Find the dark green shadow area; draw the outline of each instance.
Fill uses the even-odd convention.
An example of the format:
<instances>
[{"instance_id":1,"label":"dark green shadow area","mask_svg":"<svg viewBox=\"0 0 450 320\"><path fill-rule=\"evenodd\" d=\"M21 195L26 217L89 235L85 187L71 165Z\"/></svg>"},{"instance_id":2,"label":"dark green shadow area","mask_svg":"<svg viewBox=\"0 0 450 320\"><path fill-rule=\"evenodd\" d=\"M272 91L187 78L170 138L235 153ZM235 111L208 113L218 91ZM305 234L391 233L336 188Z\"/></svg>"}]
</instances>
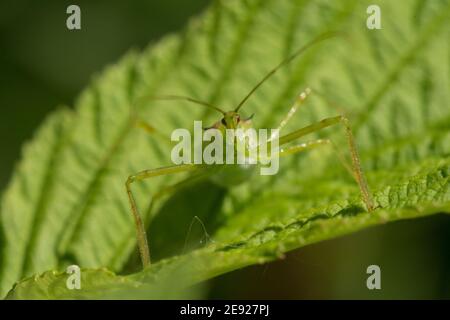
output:
<instances>
[{"instance_id":1,"label":"dark green shadow area","mask_svg":"<svg viewBox=\"0 0 450 320\"><path fill-rule=\"evenodd\" d=\"M219 187L209 181L202 181L194 184L179 191L166 200L155 216L147 231L148 240L151 252L151 258L153 262L176 255L188 252L206 245L214 240L212 236L217 228L220 227L220 218L217 214L220 210L224 197L226 193L226 189ZM138 272L141 268L140 261L136 249L123 271L125 273Z\"/></svg>"}]
</instances>

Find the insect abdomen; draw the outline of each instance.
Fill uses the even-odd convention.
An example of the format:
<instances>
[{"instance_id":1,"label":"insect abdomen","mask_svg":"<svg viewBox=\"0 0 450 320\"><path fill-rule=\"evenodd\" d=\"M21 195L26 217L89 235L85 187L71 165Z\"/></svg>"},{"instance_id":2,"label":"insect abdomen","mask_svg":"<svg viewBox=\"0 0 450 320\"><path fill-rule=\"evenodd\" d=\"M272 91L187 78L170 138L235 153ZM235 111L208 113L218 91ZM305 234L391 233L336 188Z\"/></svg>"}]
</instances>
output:
<instances>
[{"instance_id":1,"label":"insect abdomen","mask_svg":"<svg viewBox=\"0 0 450 320\"><path fill-rule=\"evenodd\" d=\"M255 170L258 166L254 164L226 164L217 166L217 170L210 178L211 181L220 186L225 187L229 187L233 186L238 185L246 181L254 174Z\"/></svg>"}]
</instances>

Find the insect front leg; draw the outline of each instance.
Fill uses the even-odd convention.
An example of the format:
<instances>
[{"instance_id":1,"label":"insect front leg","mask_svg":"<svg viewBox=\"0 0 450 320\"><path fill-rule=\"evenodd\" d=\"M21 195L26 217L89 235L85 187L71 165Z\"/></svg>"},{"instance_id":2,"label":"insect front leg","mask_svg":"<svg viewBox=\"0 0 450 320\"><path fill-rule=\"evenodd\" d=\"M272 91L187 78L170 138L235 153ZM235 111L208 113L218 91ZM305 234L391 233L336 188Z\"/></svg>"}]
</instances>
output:
<instances>
[{"instance_id":1,"label":"insect front leg","mask_svg":"<svg viewBox=\"0 0 450 320\"><path fill-rule=\"evenodd\" d=\"M305 101L311 93L311 89L307 87L304 91L299 94L294 103L291 107L289 111L279 124L277 128L280 131L291 119L297 111L300 106L304 104ZM276 134L272 134L268 141L270 141L274 139Z\"/></svg>"},{"instance_id":2,"label":"insect front leg","mask_svg":"<svg viewBox=\"0 0 450 320\"><path fill-rule=\"evenodd\" d=\"M279 144L280 146L295 140L306 135L334 125L341 124L345 130L347 141L351 156L352 164L352 170L353 172L361 192L362 198L369 212L374 210L374 206L371 194L361 167L360 159L352 131L348 119L344 116L339 116L327 118L283 136L279 140Z\"/></svg>"},{"instance_id":3,"label":"insect front leg","mask_svg":"<svg viewBox=\"0 0 450 320\"><path fill-rule=\"evenodd\" d=\"M156 169L146 170L140 172L134 175L129 176L125 184L128 197L132 213L134 218L137 235L137 239L141 260L144 268L151 263L150 257L150 253L148 244L147 239L145 226L142 219L137 207L135 199L131 190L131 184L137 181L140 181L159 176L170 174L199 170L199 166L194 165L190 164L182 164L184 165L179 165L164 167Z\"/></svg>"}]
</instances>

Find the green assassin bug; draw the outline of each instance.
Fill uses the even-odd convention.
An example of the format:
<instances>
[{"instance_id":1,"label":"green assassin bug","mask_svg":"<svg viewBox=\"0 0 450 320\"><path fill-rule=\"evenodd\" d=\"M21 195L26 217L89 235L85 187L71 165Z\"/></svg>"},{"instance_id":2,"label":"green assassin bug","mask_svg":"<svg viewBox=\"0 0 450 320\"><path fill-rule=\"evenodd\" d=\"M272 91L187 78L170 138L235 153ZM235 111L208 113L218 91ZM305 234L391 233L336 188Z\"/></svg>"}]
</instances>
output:
<instances>
[{"instance_id":1,"label":"green assassin bug","mask_svg":"<svg viewBox=\"0 0 450 320\"><path fill-rule=\"evenodd\" d=\"M145 170L129 176L125 184L128 197L136 228L138 246L143 267L150 265L151 261L145 226L138 211L135 199L131 190L132 183L154 177L185 172L193 172L190 176L182 181L165 188L153 196L150 207L150 211L156 199L164 194L172 192L194 180L206 178L216 182L220 180L221 184L230 187L244 181L250 171L258 165L248 165L244 166L236 164L215 165L195 164L189 163L163 167L154 169ZM364 175L362 171L358 152L351 129L349 121L343 114L333 117L327 118L279 137L279 145L283 146L304 136L328 127L339 124L344 127L352 164L351 170L359 187L362 198L369 212L375 209L371 194ZM232 111L227 111L205 102L188 97L175 95L155 97L152 99L161 100L182 100L197 104L216 111L222 114L222 118L212 126L221 129L233 129L251 126L251 117L246 119L241 118L239 112L244 104L260 86L280 69L313 45L319 42L334 36L334 34L325 34L316 38L299 49L280 63L260 80ZM302 152L331 142L327 139L319 139L313 141L281 148L277 155L281 157ZM308 88L299 95L287 114L278 126L280 130L286 125L311 92ZM223 176L233 177L224 183Z\"/></svg>"}]
</instances>

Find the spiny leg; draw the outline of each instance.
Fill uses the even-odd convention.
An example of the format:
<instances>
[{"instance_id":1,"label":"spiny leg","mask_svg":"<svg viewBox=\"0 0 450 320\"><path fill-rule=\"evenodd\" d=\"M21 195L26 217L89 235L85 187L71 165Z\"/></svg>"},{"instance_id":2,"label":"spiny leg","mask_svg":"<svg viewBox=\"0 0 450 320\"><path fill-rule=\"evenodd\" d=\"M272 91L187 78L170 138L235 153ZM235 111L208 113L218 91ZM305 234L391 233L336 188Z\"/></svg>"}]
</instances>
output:
<instances>
[{"instance_id":1,"label":"spiny leg","mask_svg":"<svg viewBox=\"0 0 450 320\"><path fill-rule=\"evenodd\" d=\"M294 103L291 107L289 111L286 115L282 120L277 128L280 131L290 120L297 111L298 109L305 101L311 93L311 89L306 87L305 91L301 92L296 99ZM274 139L276 134L274 132L269 139L269 141L270 141Z\"/></svg>"},{"instance_id":2,"label":"spiny leg","mask_svg":"<svg viewBox=\"0 0 450 320\"><path fill-rule=\"evenodd\" d=\"M309 94L313 94L324 100L327 104L327 106L331 106L332 108L338 112L338 114L345 115L347 114L345 110L340 106L333 101L329 99L329 97L320 91L315 88L308 88L309 90ZM334 142L330 140L329 143L331 145L339 160L352 177L357 181L357 179L352 169L351 165L349 165L347 161L343 155L334 143Z\"/></svg>"},{"instance_id":3,"label":"spiny leg","mask_svg":"<svg viewBox=\"0 0 450 320\"><path fill-rule=\"evenodd\" d=\"M343 166L350 175L354 178L357 183L358 181L358 180L355 174L355 172L352 168L352 165L350 165L345 157L333 141L330 140L330 145L331 145L333 150L337 156L337 157Z\"/></svg>"},{"instance_id":4,"label":"spiny leg","mask_svg":"<svg viewBox=\"0 0 450 320\"><path fill-rule=\"evenodd\" d=\"M136 202L132 193L131 189L131 185L133 182L140 181L150 178L169 174L185 172L191 171L198 170L198 166L190 164L185 164L183 165L178 165L142 171L134 175L129 176L125 184L129 200L130 205L135 222L135 226L136 228L138 245L141 259L144 268L151 264L149 248L147 241L145 226L137 208Z\"/></svg>"},{"instance_id":5,"label":"spiny leg","mask_svg":"<svg viewBox=\"0 0 450 320\"><path fill-rule=\"evenodd\" d=\"M280 146L295 140L306 135L337 124L340 124L344 126L352 160L352 168L359 187L364 202L369 212L373 210L374 206L371 194L368 187L365 177L361 168L360 159L355 142L348 119L341 115L339 116L327 118L283 136L279 140L279 144Z\"/></svg>"},{"instance_id":6,"label":"spiny leg","mask_svg":"<svg viewBox=\"0 0 450 320\"><path fill-rule=\"evenodd\" d=\"M291 146L290 146L286 148L281 148L279 152L279 156L281 157L290 155L306 151L323 145L327 145L331 143L332 142L328 139L320 139L312 141L311 141Z\"/></svg>"},{"instance_id":7,"label":"spiny leg","mask_svg":"<svg viewBox=\"0 0 450 320\"><path fill-rule=\"evenodd\" d=\"M338 158L342 164L350 174L352 176L356 179L353 171L346 161L344 157L333 142L328 139L321 139L305 143L284 149L281 149L280 156L301 152L305 150L310 149L323 144L331 145ZM318 93L319 97L326 99L326 97L316 90L309 87L307 87L304 91L299 94L296 100L293 105L289 111L280 123L277 129L280 131L289 121L299 108L312 93ZM273 133L268 141L271 141L275 137L276 133ZM337 107L334 104L333 107L337 110L342 112L342 109ZM326 101L328 102L328 98Z\"/></svg>"}]
</instances>

